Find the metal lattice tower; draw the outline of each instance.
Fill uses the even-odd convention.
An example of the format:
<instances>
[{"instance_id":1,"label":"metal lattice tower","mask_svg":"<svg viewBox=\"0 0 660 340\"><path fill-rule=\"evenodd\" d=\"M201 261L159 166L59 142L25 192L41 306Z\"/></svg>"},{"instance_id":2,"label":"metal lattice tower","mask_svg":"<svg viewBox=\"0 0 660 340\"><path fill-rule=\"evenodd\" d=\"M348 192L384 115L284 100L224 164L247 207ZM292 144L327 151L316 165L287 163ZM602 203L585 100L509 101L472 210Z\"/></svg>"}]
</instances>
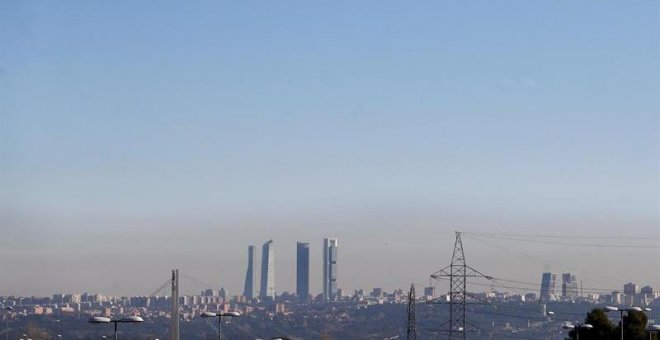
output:
<instances>
[{"instance_id":1,"label":"metal lattice tower","mask_svg":"<svg viewBox=\"0 0 660 340\"><path fill-rule=\"evenodd\" d=\"M449 320L444 324L448 324L448 328L442 331L448 333L448 339L466 339L466 333L474 330L468 328L468 324L466 320L466 304L470 296L466 293L467 287L467 277L480 277L492 280L492 277L485 275L470 267L466 263L465 256L460 232L455 232L455 242L451 264L431 275L431 278L437 280L443 277L449 277L450 283L450 292L446 295L450 310L450 315Z\"/></svg>"},{"instance_id":2,"label":"metal lattice tower","mask_svg":"<svg viewBox=\"0 0 660 340\"><path fill-rule=\"evenodd\" d=\"M415 308L416 304L416 300L414 284L411 284L410 290L408 296L407 322L407 340L417 340L416 323L416 312Z\"/></svg>"},{"instance_id":3,"label":"metal lattice tower","mask_svg":"<svg viewBox=\"0 0 660 340\"><path fill-rule=\"evenodd\" d=\"M178 299L179 295L179 273L178 269L172 270L171 285L171 303L172 301L170 332L170 340L179 340L179 303Z\"/></svg>"}]
</instances>

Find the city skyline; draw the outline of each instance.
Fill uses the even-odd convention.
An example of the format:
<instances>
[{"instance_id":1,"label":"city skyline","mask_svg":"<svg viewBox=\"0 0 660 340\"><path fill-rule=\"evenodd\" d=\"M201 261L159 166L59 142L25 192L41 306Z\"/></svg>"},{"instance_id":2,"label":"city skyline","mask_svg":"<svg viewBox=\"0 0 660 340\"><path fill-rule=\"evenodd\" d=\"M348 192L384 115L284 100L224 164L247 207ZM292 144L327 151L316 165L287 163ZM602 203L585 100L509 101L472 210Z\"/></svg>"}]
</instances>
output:
<instances>
[{"instance_id":1,"label":"city skyline","mask_svg":"<svg viewBox=\"0 0 660 340\"><path fill-rule=\"evenodd\" d=\"M487 275L538 284L540 272L573 273L586 287L611 288L632 281L660 287L659 275L645 268L660 267L660 127L659 2L624 3L595 1L478 2L473 3L372 1L320 3L276 2L258 5L207 1L192 4L177 2L55 3L8 0L0 3L0 198L0 266L3 270L0 295L49 295L63 291L97 291L107 294L149 294L174 268L213 287L224 286L233 294L243 292L246 275L246 247L272 238L277 244L275 292L296 291L296 241L311 241L310 292L323 292L321 242L330 235L341 240L339 286L346 291L367 287L396 288L429 281L429 275L450 263L454 231L464 231L468 263Z\"/></svg>"}]
</instances>

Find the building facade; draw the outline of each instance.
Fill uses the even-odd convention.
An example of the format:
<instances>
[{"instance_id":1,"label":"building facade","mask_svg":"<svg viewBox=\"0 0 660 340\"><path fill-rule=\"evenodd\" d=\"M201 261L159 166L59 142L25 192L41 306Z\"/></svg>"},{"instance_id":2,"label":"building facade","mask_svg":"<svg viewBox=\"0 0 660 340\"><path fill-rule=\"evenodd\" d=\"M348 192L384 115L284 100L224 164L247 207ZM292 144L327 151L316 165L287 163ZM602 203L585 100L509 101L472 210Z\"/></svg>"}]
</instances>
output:
<instances>
[{"instance_id":1,"label":"building facade","mask_svg":"<svg viewBox=\"0 0 660 340\"><path fill-rule=\"evenodd\" d=\"M296 275L296 293L299 298L305 300L309 299L309 280L310 264L309 257L310 259L309 243L297 242Z\"/></svg>"},{"instance_id":2,"label":"building facade","mask_svg":"<svg viewBox=\"0 0 660 340\"><path fill-rule=\"evenodd\" d=\"M323 297L324 301L335 301L337 297L337 279L338 275L337 270L337 258L338 242L337 238L324 238L323 255Z\"/></svg>"},{"instance_id":3,"label":"building facade","mask_svg":"<svg viewBox=\"0 0 660 340\"><path fill-rule=\"evenodd\" d=\"M251 245L252 246L248 246L248 263L245 281L243 294L246 298L251 299L257 297L256 288L256 282L257 278L256 273L256 247Z\"/></svg>"},{"instance_id":4,"label":"building facade","mask_svg":"<svg viewBox=\"0 0 660 340\"><path fill-rule=\"evenodd\" d=\"M274 299L275 295L275 278L274 255L273 241L271 239L262 246L261 280L260 293L260 297L263 299L268 299L266 298Z\"/></svg>"}]
</instances>

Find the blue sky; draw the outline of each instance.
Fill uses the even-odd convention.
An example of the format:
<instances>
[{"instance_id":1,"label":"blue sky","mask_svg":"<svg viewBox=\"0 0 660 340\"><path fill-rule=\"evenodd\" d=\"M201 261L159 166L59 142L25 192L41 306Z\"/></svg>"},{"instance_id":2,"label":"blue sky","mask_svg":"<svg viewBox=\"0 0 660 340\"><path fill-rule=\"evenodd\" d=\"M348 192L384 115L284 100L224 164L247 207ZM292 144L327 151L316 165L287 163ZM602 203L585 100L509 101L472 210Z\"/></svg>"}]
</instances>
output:
<instances>
[{"instance_id":1,"label":"blue sky","mask_svg":"<svg viewBox=\"0 0 660 340\"><path fill-rule=\"evenodd\" d=\"M5 217L3 251L17 253L33 242L50 258L87 257L97 252L129 257L137 252L103 230L159 232L163 223L175 229L224 241L237 256L222 261L231 271L219 278L185 256L197 246L182 244L181 264L209 281L224 280L229 287L241 287L246 245L281 239L282 254L292 254L298 236L318 242L325 236L337 236L345 248L379 234L374 243L402 241L401 253L428 236L426 228L403 238L400 231L412 221L439 228L430 235L451 244L455 226L488 230L502 224L534 232L566 228L565 218L574 219L580 233L619 234L623 228L636 235L657 235L660 221L660 4L652 1L620 2L595 1L405 2L384 1L282 2L36 2L6 1L0 4L0 211ZM356 282L344 281L346 287L375 284L348 264L344 267ZM29 255L19 266L26 276L42 269ZM144 246L157 252L176 242L168 238ZM429 263L411 266L408 275L426 276ZM79 250L101 235L109 237L89 250ZM57 289L82 288L62 278ZM126 291L142 289L141 285L106 287ZM658 280L629 272L630 280ZM381 231L394 218L402 225ZM283 289L292 289L293 279L283 279ZM96 285L92 277L73 281ZM385 285L402 285L411 280L405 278ZM238 236L247 227L253 234ZM29 287L48 293L48 287ZM79 249L76 257L66 249Z\"/></svg>"}]
</instances>

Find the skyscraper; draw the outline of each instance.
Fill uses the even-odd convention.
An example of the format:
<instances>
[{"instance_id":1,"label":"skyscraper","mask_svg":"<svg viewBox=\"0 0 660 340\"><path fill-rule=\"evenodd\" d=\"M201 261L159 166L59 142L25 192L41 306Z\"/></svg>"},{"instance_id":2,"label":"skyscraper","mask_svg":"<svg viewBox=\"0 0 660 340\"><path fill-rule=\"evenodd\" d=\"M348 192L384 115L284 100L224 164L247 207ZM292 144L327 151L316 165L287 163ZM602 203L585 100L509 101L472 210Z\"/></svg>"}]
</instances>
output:
<instances>
[{"instance_id":1,"label":"skyscraper","mask_svg":"<svg viewBox=\"0 0 660 340\"><path fill-rule=\"evenodd\" d=\"M624 284L624 294L627 295L634 295L638 293L638 285L634 283L626 283L628 284Z\"/></svg>"},{"instance_id":2,"label":"skyscraper","mask_svg":"<svg viewBox=\"0 0 660 340\"><path fill-rule=\"evenodd\" d=\"M256 247L251 245L248 248L248 263L243 294L246 297L250 299L257 297L256 290L256 279L257 281L256 272Z\"/></svg>"},{"instance_id":3,"label":"skyscraper","mask_svg":"<svg viewBox=\"0 0 660 340\"><path fill-rule=\"evenodd\" d=\"M543 273L541 285L540 298L540 302L546 302L556 300L556 290L555 292L557 277L557 273L545 272L547 273Z\"/></svg>"},{"instance_id":4,"label":"skyscraper","mask_svg":"<svg viewBox=\"0 0 660 340\"><path fill-rule=\"evenodd\" d=\"M261 281L260 292L260 297L263 299L269 298L274 299L275 295L275 289L274 276L275 272L274 263L274 254L273 241L269 239L262 247Z\"/></svg>"},{"instance_id":5,"label":"skyscraper","mask_svg":"<svg viewBox=\"0 0 660 340\"><path fill-rule=\"evenodd\" d=\"M307 300L309 296L309 243L297 242L297 259L296 274L297 272L296 281L296 294L300 299Z\"/></svg>"},{"instance_id":6,"label":"skyscraper","mask_svg":"<svg viewBox=\"0 0 660 340\"><path fill-rule=\"evenodd\" d=\"M336 300L337 288L337 252L338 242L337 238L324 238L323 257L323 295L324 301L332 301Z\"/></svg>"},{"instance_id":7,"label":"skyscraper","mask_svg":"<svg viewBox=\"0 0 660 340\"><path fill-rule=\"evenodd\" d=\"M575 275L568 273L564 273L562 276L562 298L573 299L578 298L579 294L578 287L578 283Z\"/></svg>"}]
</instances>

